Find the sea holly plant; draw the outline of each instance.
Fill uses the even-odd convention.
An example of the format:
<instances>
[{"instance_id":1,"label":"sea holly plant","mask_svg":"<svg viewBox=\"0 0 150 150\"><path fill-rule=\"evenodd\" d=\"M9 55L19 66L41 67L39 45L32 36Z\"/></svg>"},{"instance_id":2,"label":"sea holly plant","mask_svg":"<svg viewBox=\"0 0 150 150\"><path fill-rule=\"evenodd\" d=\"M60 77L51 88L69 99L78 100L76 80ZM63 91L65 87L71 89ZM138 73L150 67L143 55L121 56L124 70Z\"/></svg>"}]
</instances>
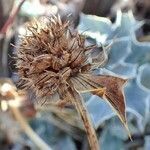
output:
<instances>
[{"instance_id":1,"label":"sea holly plant","mask_svg":"<svg viewBox=\"0 0 150 150\"><path fill-rule=\"evenodd\" d=\"M44 104L48 101L53 101L59 106L63 107L71 105L75 107L81 118L83 122L91 150L100 150L96 134L84 102L80 94L83 93L90 92L95 95L99 96L105 99L112 107L117 113L124 126L128 129L127 124L125 112L125 103L123 91L123 87L127 80L121 78L109 75L98 75L94 74L94 70L100 67L107 58L106 55L106 49L104 48L94 56L92 54L97 45L86 45L86 37L71 29L71 25L69 21L62 22L59 16L53 16L49 18L44 18L32 21L27 24L26 29L27 31L25 36L21 37L19 47L17 47L17 61L16 65L18 69L18 73L21 79L21 83L25 89L32 88L35 92L37 97L41 99L41 104Z\"/></svg>"}]
</instances>

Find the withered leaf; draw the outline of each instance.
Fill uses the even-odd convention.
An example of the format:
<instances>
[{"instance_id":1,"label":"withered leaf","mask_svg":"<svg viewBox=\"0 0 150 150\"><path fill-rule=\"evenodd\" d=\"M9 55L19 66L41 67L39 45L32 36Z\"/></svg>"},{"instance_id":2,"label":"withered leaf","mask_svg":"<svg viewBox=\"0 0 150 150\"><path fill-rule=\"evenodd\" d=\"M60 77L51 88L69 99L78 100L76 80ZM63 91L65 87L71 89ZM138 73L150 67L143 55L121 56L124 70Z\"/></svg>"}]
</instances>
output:
<instances>
[{"instance_id":1,"label":"withered leaf","mask_svg":"<svg viewBox=\"0 0 150 150\"><path fill-rule=\"evenodd\" d=\"M114 108L117 112L121 120L121 121L126 122L125 113L125 104L123 90L123 86L126 81L125 79L124 81L124 79L112 76L104 75L95 76L94 74L94 76L90 75L85 75L84 73L83 77L89 80L94 82L95 83L99 84L103 87L106 87L106 90L104 96L103 94L103 98L108 100L109 102ZM102 95L99 95L98 91L94 91L93 94L100 96Z\"/></svg>"},{"instance_id":2,"label":"withered leaf","mask_svg":"<svg viewBox=\"0 0 150 150\"><path fill-rule=\"evenodd\" d=\"M100 90L93 90L92 93L101 97L105 99L112 108L117 114L119 118L124 125L128 132L130 138L131 138L130 133L128 129L126 118L125 107L125 100L124 96L123 87L127 80L117 77L106 75L94 75L82 74L82 78L90 82L97 83L95 84L99 85L105 89L103 95L101 91L102 89L101 87Z\"/></svg>"},{"instance_id":3,"label":"withered leaf","mask_svg":"<svg viewBox=\"0 0 150 150\"><path fill-rule=\"evenodd\" d=\"M110 76L96 76L85 74L79 74L78 76L71 79L72 82L76 89L82 93L85 92L92 92L92 93L101 97L102 97L108 101L115 110L117 113L122 122L126 123L125 112L125 106L123 90L123 85L127 81L121 78Z\"/></svg>"}]
</instances>

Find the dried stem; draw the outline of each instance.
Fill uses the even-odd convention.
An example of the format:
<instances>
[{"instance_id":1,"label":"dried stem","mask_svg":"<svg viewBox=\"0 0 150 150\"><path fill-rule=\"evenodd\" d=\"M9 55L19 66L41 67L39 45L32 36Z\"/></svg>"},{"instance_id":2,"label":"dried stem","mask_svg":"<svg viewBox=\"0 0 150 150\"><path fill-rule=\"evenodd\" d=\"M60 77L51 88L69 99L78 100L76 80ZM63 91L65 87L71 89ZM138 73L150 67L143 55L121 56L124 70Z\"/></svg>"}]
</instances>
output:
<instances>
[{"instance_id":1,"label":"dried stem","mask_svg":"<svg viewBox=\"0 0 150 150\"><path fill-rule=\"evenodd\" d=\"M79 94L78 96L78 93L72 93L75 94L74 97L74 99L72 99L72 103L73 103L76 109L81 117L82 120L85 128L85 130L87 134L88 139L91 150L100 150L100 149L96 133L91 122L91 120L86 109L86 107L82 98Z\"/></svg>"},{"instance_id":2,"label":"dried stem","mask_svg":"<svg viewBox=\"0 0 150 150\"><path fill-rule=\"evenodd\" d=\"M19 4L16 9L16 6L13 7L9 17L0 31L0 34L5 34L10 26L13 22L19 11L21 7L25 1L26 0L22 0L22 2L21 0Z\"/></svg>"},{"instance_id":3,"label":"dried stem","mask_svg":"<svg viewBox=\"0 0 150 150\"><path fill-rule=\"evenodd\" d=\"M29 125L23 116L20 111L17 107L12 107L11 105L10 109L11 107L11 110L13 113L16 119L19 123L22 128L22 129L28 136L36 145L40 150L51 150L53 149L49 147L51 146L49 146L35 133Z\"/></svg>"}]
</instances>

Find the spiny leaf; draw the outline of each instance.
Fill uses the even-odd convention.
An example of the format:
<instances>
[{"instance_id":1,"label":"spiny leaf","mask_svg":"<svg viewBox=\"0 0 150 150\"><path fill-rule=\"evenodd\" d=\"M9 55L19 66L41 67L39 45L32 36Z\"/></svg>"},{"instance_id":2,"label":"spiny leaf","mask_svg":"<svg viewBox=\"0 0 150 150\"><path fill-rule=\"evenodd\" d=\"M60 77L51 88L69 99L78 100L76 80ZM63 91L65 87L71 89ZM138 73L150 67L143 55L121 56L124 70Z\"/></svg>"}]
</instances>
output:
<instances>
[{"instance_id":1,"label":"spiny leaf","mask_svg":"<svg viewBox=\"0 0 150 150\"><path fill-rule=\"evenodd\" d=\"M84 73L83 77L90 81L94 81L93 82L98 84L106 88L105 93L104 92L103 97L117 114L119 118L127 130L128 134L131 140L131 136L128 127L126 119L125 108L125 102L124 97L123 86L126 82L128 80L117 77L116 77L105 75L97 75L99 76L93 75L94 76L85 74ZM98 93L100 92L95 90L93 93L92 91L92 93L101 97L102 95Z\"/></svg>"}]
</instances>

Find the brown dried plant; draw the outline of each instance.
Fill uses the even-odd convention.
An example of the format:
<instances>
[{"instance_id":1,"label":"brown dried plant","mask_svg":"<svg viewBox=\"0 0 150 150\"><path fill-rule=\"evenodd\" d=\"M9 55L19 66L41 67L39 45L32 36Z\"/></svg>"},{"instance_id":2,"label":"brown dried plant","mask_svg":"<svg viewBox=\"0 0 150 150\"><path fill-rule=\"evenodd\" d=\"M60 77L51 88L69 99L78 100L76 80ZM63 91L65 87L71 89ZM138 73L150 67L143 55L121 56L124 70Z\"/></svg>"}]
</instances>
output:
<instances>
[{"instance_id":1,"label":"brown dried plant","mask_svg":"<svg viewBox=\"0 0 150 150\"><path fill-rule=\"evenodd\" d=\"M107 100L117 113L123 124L127 127L125 112L125 105L123 91L122 92L123 86L126 81L125 79L120 78L107 75L94 75L93 70L96 68L101 66L105 60L106 56L105 48L102 53L101 51L94 59L92 56L93 49L96 45L85 46L86 37L75 32L71 32L69 21L62 22L59 16L53 16L49 18L40 19L32 21L27 25L27 34L21 38L20 45L17 49L17 64L18 72L20 77L24 82L24 88L31 88L35 91L37 96L41 98L43 104L47 101L56 101L57 104L65 105L70 104L74 106L78 112L83 122L86 131L90 146L91 150L99 150L99 145L96 134L87 111L83 100L80 93L86 92L90 92L97 95L102 97Z\"/></svg>"}]
</instances>

